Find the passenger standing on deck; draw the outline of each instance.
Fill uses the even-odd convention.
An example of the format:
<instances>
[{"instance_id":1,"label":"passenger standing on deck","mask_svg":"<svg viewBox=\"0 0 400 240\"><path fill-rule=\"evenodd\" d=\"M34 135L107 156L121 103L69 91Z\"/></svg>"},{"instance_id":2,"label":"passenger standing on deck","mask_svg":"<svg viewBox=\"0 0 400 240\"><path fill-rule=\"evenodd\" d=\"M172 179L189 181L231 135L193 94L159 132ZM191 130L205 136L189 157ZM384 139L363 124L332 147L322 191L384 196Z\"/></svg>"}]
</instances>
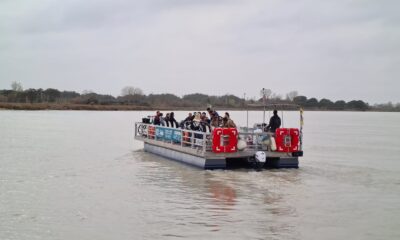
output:
<instances>
[{"instance_id":1,"label":"passenger standing on deck","mask_svg":"<svg viewBox=\"0 0 400 240\"><path fill-rule=\"evenodd\" d=\"M174 123L175 124L176 128L179 128L179 124L174 117L174 112L171 112L169 116L169 120L171 124L171 125L169 126L174 127Z\"/></svg>"},{"instance_id":2,"label":"passenger standing on deck","mask_svg":"<svg viewBox=\"0 0 400 240\"><path fill-rule=\"evenodd\" d=\"M201 118L199 113L195 113L194 116L191 126L191 130L195 131L199 131L202 130L201 127Z\"/></svg>"},{"instance_id":3,"label":"passenger standing on deck","mask_svg":"<svg viewBox=\"0 0 400 240\"><path fill-rule=\"evenodd\" d=\"M187 117L183 120L180 123L180 128L185 129L187 129L190 125L192 121L194 116L193 115L191 112L189 112Z\"/></svg>"},{"instance_id":4,"label":"passenger standing on deck","mask_svg":"<svg viewBox=\"0 0 400 240\"><path fill-rule=\"evenodd\" d=\"M236 125L230 117L229 113L227 112L226 112L224 117L223 120L223 127L226 128L236 128Z\"/></svg>"},{"instance_id":5,"label":"passenger standing on deck","mask_svg":"<svg viewBox=\"0 0 400 240\"><path fill-rule=\"evenodd\" d=\"M206 114L206 112L203 112L201 115L201 123L203 127L205 133L207 130L207 126L208 128L211 133L210 121Z\"/></svg>"},{"instance_id":6,"label":"passenger standing on deck","mask_svg":"<svg viewBox=\"0 0 400 240\"><path fill-rule=\"evenodd\" d=\"M166 126L167 125L165 120L163 116L163 113L160 113L160 121L161 125L160 123L161 126Z\"/></svg>"},{"instance_id":7,"label":"passenger standing on deck","mask_svg":"<svg viewBox=\"0 0 400 240\"><path fill-rule=\"evenodd\" d=\"M210 125L213 127L219 127L219 114L214 110L210 108L207 108L207 110L210 116Z\"/></svg>"},{"instance_id":8,"label":"passenger standing on deck","mask_svg":"<svg viewBox=\"0 0 400 240\"><path fill-rule=\"evenodd\" d=\"M186 117L184 121L187 122L185 121L189 122L193 121L194 116L193 115L191 112L189 112L188 117Z\"/></svg>"},{"instance_id":9,"label":"passenger standing on deck","mask_svg":"<svg viewBox=\"0 0 400 240\"><path fill-rule=\"evenodd\" d=\"M206 122L209 123L209 119L206 114L206 112L202 112L201 117L202 122Z\"/></svg>"},{"instance_id":10,"label":"passenger standing on deck","mask_svg":"<svg viewBox=\"0 0 400 240\"><path fill-rule=\"evenodd\" d=\"M273 115L270 119L269 124L266 128L266 132L267 131L275 133L276 129L280 127L281 125L281 120L277 113L277 110L275 110L273 111Z\"/></svg>"},{"instance_id":11,"label":"passenger standing on deck","mask_svg":"<svg viewBox=\"0 0 400 240\"><path fill-rule=\"evenodd\" d=\"M170 113L166 113L166 115L164 119L165 122L167 127L169 127L170 117Z\"/></svg>"},{"instance_id":12,"label":"passenger standing on deck","mask_svg":"<svg viewBox=\"0 0 400 240\"><path fill-rule=\"evenodd\" d=\"M161 115L160 111L156 111L156 116L154 117L153 124L156 125L160 125L161 123Z\"/></svg>"}]
</instances>

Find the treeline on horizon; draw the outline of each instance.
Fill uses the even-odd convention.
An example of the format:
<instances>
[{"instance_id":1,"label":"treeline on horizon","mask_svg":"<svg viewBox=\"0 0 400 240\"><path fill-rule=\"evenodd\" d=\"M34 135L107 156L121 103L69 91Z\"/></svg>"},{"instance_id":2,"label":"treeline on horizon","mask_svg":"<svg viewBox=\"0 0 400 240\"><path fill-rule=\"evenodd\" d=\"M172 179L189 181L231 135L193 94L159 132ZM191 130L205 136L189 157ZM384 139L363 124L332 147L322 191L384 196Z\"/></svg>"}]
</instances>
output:
<instances>
[{"instance_id":1,"label":"treeline on horizon","mask_svg":"<svg viewBox=\"0 0 400 240\"><path fill-rule=\"evenodd\" d=\"M244 99L234 95L228 94L221 96L214 96L198 93L188 94L181 97L169 93L161 94L153 94L145 95L141 89L132 87L123 87L121 96L115 97L111 95L100 94L87 91L81 94L74 91L61 91L57 89L50 88L46 89L35 89L31 88L24 90L20 83L13 82L10 90L0 90L0 103L28 103L32 104L39 103L66 104L103 105L132 105L144 108L148 107L153 109L158 108L203 108L210 105L216 108L235 108L242 109L253 104L262 104L264 98L268 103L281 104L293 103L299 105L308 110L332 110L341 111L345 110L360 111L400 111L400 104L394 104L390 103L370 105L362 100L353 100L347 102L343 100L334 101L324 98L319 100L315 98L308 98L305 96L299 96L296 91L289 92L285 97L275 94L270 90L264 91L260 98Z\"/></svg>"}]
</instances>

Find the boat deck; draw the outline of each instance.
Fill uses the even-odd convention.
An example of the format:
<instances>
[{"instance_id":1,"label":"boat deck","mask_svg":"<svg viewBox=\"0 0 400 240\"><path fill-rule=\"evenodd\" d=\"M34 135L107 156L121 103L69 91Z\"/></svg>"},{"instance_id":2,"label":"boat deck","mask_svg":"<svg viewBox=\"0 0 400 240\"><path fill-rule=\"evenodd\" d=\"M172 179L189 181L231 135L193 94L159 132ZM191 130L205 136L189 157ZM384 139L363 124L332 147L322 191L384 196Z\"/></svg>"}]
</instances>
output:
<instances>
[{"instance_id":1,"label":"boat deck","mask_svg":"<svg viewBox=\"0 0 400 240\"><path fill-rule=\"evenodd\" d=\"M253 144L248 144L244 150L230 153L216 153L211 150L211 133L196 132L190 130L169 128L141 123L135 123L135 139L144 142L144 149L149 152L178 161L199 167L205 169L223 169L227 168L231 165L237 165L237 163L242 163L249 166L254 161L254 157L257 151L261 151L265 152L267 160L264 167L277 167L298 168L298 156L294 156L292 153L274 152L264 148L262 145L256 142ZM258 137L266 135L266 133L260 133L256 134L245 132L238 135L244 138L254 134L251 138ZM171 135L177 135L177 138Z\"/></svg>"}]
</instances>

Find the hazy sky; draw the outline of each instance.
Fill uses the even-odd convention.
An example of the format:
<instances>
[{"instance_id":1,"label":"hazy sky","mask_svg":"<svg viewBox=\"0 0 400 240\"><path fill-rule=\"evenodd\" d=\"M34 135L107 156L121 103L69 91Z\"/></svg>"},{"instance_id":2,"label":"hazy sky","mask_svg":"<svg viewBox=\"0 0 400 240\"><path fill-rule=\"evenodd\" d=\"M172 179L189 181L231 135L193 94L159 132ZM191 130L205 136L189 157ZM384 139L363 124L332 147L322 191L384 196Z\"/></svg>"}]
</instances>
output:
<instances>
[{"instance_id":1,"label":"hazy sky","mask_svg":"<svg viewBox=\"0 0 400 240\"><path fill-rule=\"evenodd\" d=\"M283 95L293 90L310 97L351 100L361 99L371 103L392 101L400 103L400 0L337 0L333 1L283 0L140 0L0 0L0 89L9 88L12 81L20 81L24 88L57 88L61 90L92 90L99 93L119 95L124 86L140 87L146 94L167 92L180 95L197 92L215 95L230 93L240 96L258 96L261 88L268 88Z\"/></svg>"}]
</instances>

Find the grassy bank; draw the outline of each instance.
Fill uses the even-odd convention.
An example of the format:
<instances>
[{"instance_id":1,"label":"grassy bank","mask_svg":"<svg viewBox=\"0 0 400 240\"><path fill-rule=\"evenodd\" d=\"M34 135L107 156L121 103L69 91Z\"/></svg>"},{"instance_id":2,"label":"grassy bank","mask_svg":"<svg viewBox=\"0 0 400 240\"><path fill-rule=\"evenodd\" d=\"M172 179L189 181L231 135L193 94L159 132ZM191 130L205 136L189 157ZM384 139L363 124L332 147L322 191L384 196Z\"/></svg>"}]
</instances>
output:
<instances>
[{"instance_id":1,"label":"grassy bank","mask_svg":"<svg viewBox=\"0 0 400 240\"><path fill-rule=\"evenodd\" d=\"M4 103L0 103L0 109L17 110L83 110L106 111L116 111L139 110L152 110L148 107L129 105L110 105L88 104L78 104L64 103L66 104L60 103Z\"/></svg>"},{"instance_id":2,"label":"grassy bank","mask_svg":"<svg viewBox=\"0 0 400 240\"><path fill-rule=\"evenodd\" d=\"M175 111L184 110L193 111L195 108L199 111L205 111L205 107L203 108L196 106L177 107L175 106L162 106L158 107L146 106L131 105L117 104L109 104L105 105L99 104L84 104L62 103L0 103L0 110L76 110L99 111L149 111L162 110L160 111L169 110L177 110ZM245 110L258 111L263 109L259 107L254 107L248 106L247 108L242 106L235 107L217 106L213 107L217 109L230 110ZM310 108L305 107L304 110L309 111L361 111L357 109L335 110L331 110L316 108ZM387 111L380 109L369 109L368 112L396 112L394 111Z\"/></svg>"},{"instance_id":3,"label":"grassy bank","mask_svg":"<svg viewBox=\"0 0 400 240\"><path fill-rule=\"evenodd\" d=\"M162 110L186 110L191 111L194 109L200 109L198 111L203 111L207 110L197 107L187 107L165 106L157 107L157 108L149 106L126 105L122 104L109 104L105 105L99 104L84 104L62 103L0 103L0 109L7 110L79 110L102 111L143 111L147 110L151 111ZM231 108L221 107L218 109L235 110L240 110L244 108Z\"/></svg>"}]
</instances>

